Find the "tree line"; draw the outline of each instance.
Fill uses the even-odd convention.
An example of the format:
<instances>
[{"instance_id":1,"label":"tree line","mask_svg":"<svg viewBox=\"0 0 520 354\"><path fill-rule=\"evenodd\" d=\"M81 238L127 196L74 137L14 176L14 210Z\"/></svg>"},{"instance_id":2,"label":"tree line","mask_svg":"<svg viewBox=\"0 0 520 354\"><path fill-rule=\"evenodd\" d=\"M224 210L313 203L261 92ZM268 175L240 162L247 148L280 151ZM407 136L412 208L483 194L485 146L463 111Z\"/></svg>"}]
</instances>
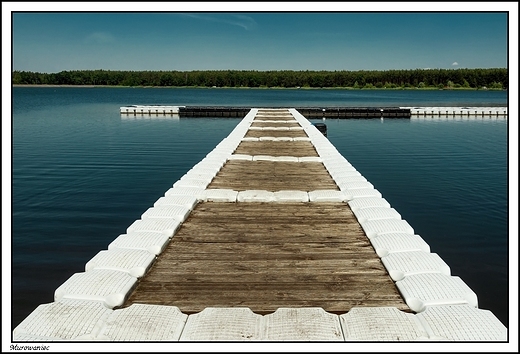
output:
<instances>
[{"instance_id":1,"label":"tree line","mask_svg":"<svg viewBox=\"0 0 520 354\"><path fill-rule=\"evenodd\" d=\"M247 87L256 88L269 87L278 88L420 88L431 88L508 89L508 70L504 68L490 68L488 69L425 69L403 70L369 71L295 71L288 70L272 71L237 70L174 71L122 71L100 70L84 70L64 71L56 73L45 73L22 71L12 71L12 85L95 85L118 86L198 87Z\"/></svg>"}]
</instances>

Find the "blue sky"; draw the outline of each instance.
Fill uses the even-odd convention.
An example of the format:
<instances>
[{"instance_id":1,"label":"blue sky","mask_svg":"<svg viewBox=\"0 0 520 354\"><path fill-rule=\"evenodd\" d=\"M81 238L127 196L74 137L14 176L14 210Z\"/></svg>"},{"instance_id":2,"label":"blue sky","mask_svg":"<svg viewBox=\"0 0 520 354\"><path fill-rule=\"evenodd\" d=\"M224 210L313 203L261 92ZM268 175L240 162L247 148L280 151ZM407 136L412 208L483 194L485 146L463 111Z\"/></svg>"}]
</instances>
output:
<instances>
[{"instance_id":1,"label":"blue sky","mask_svg":"<svg viewBox=\"0 0 520 354\"><path fill-rule=\"evenodd\" d=\"M463 9L480 11L462 13L456 2L427 6L410 3L314 3L273 3L261 6L220 3L128 3L99 4L65 3L57 9L35 3L33 10L54 12L27 13L27 6L12 7L12 70L50 72L97 69L116 70L376 70L430 68L487 68L508 66L508 11L515 4L495 3L464 3ZM96 11L135 11L120 13L103 13Z\"/></svg>"}]
</instances>

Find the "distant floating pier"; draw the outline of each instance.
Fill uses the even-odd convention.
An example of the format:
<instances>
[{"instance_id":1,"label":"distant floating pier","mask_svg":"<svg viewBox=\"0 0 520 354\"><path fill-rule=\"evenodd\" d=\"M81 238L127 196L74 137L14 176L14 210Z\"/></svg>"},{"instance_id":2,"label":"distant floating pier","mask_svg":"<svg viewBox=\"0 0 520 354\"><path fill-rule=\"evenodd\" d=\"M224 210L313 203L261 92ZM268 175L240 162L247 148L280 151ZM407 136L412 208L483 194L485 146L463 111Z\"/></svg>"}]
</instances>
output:
<instances>
[{"instance_id":1,"label":"distant floating pier","mask_svg":"<svg viewBox=\"0 0 520 354\"><path fill-rule=\"evenodd\" d=\"M341 119L350 118L408 118L418 116L451 116L456 117L498 116L505 117L509 114L507 107L301 107L303 108L295 108L308 119L325 118L337 118ZM157 116L161 115L168 116L177 116L180 118L189 117L193 118L202 117L242 118L252 109L248 107L212 106L181 106L159 105L131 105L120 107L120 114L126 116L138 116L142 115Z\"/></svg>"},{"instance_id":2,"label":"distant floating pier","mask_svg":"<svg viewBox=\"0 0 520 354\"><path fill-rule=\"evenodd\" d=\"M120 107L120 114L143 115L153 115L151 114L160 115L158 114L165 115L179 115L180 109L186 107L184 106L157 105L132 105Z\"/></svg>"},{"instance_id":3,"label":"distant floating pier","mask_svg":"<svg viewBox=\"0 0 520 354\"><path fill-rule=\"evenodd\" d=\"M507 117L508 113L508 107L465 107L401 107L401 109L405 109L409 110L411 116L457 116L461 117L468 116L498 116Z\"/></svg>"}]
</instances>

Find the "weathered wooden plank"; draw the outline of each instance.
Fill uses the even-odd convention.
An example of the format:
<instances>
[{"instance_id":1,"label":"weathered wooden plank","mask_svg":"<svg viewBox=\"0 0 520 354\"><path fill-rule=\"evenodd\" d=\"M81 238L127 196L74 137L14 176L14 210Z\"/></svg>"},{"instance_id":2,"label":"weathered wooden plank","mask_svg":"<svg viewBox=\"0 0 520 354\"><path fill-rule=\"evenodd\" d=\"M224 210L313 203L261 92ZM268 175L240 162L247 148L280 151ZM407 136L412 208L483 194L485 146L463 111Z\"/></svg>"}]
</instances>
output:
<instances>
[{"instance_id":1,"label":"weathered wooden plank","mask_svg":"<svg viewBox=\"0 0 520 354\"><path fill-rule=\"evenodd\" d=\"M204 242L229 242L252 243L256 243L260 242L262 235L257 233L252 235L244 233L232 235L224 239L214 235L204 235ZM311 242L315 242L316 238L306 235L298 236L300 235L293 235L287 236L284 240L291 242L298 242L302 243ZM280 235L274 235L270 237L265 237L261 242L268 244L272 244L280 242ZM332 235L326 237L323 242L340 242L344 241L344 237L337 235ZM187 236L178 238L184 242L200 242L200 240L195 237L191 236Z\"/></svg>"},{"instance_id":2,"label":"weathered wooden plank","mask_svg":"<svg viewBox=\"0 0 520 354\"><path fill-rule=\"evenodd\" d=\"M289 142L281 141L259 141L255 142L251 141L242 141L233 154L259 155L278 156L293 156L297 157L318 156L318 154L311 142L299 141L293 141Z\"/></svg>"},{"instance_id":3,"label":"weathered wooden plank","mask_svg":"<svg viewBox=\"0 0 520 354\"><path fill-rule=\"evenodd\" d=\"M323 227L356 227L360 230L362 230L359 224L355 224L356 219L340 218L333 220L327 216L320 217L320 214L311 215L304 217L290 217L284 218L275 212L263 213L259 213L252 215L236 215L223 213L222 215L207 212L203 214L195 210L186 220L192 219L201 215L203 215L208 218L202 223L207 222L224 223L231 221L240 224L254 222L261 225L264 224L269 224L275 227L305 221L313 224L309 226L318 228ZM276 222L283 222L283 225L276 224ZM273 219L265 219L270 217Z\"/></svg>"},{"instance_id":4,"label":"weathered wooden plank","mask_svg":"<svg viewBox=\"0 0 520 354\"><path fill-rule=\"evenodd\" d=\"M256 215L259 213L269 213L273 211L280 212L284 211L281 217L286 218L293 216L307 217L312 215L329 216L331 220L337 219L339 217L355 217L347 203L324 202L320 203L305 203L303 202L291 203L218 203L207 202L198 204L193 212L206 211L210 212L214 210L219 213L230 213L240 215Z\"/></svg>"},{"instance_id":5,"label":"weathered wooden plank","mask_svg":"<svg viewBox=\"0 0 520 354\"><path fill-rule=\"evenodd\" d=\"M261 272L268 273L277 273L281 274L297 272L326 272L332 274L342 274L346 272L353 274L378 271L385 275L386 271L379 260L366 253L364 256L360 255L355 258L342 259L314 260L305 259L297 260L278 259L272 260L213 260L203 259L206 269L200 267L201 259L194 259L190 260L162 257L155 267L149 272L148 277L151 278L157 273L161 273L165 274L174 269L176 273L181 273L187 271L197 274L203 273L206 274L222 274L238 272L256 274Z\"/></svg>"},{"instance_id":6,"label":"weathered wooden plank","mask_svg":"<svg viewBox=\"0 0 520 354\"><path fill-rule=\"evenodd\" d=\"M261 242L255 243L243 243L201 242L176 242L174 237L173 244L176 259L187 259L228 260L233 259L238 260L277 259L282 256L286 259L332 259L336 257L349 257L354 254L367 253L372 255L374 251L372 245L361 244L361 241L352 243L342 242L307 242L304 247L299 243L279 243L266 244Z\"/></svg>"},{"instance_id":7,"label":"weathered wooden plank","mask_svg":"<svg viewBox=\"0 0 520 354\"><path fill-rule=\"evenodd\" d=\"M231 189L239 191L248 190L266 190L270 191L291 190L311 191L314 190L338 190L338 186L321 163L280 162L266 161L239 161L233 160L227 162L216 175L207 188L212 188Z\"/></svg>"},{"instance_id":8,"label":"weathered wooden plank","mask_svg":"<svg viewBox=\"0 0 520 354\"><path fill-rule=\"evenodd\" d=\"M173 242L187 241L198 242L237 242L252 243L256 242L265 244L287 242L313 243L338 242L368 247L372 250L370 242L363 231L347 204L337 203L289 203L264 205L267 203L202 203L197 205L188 219L181 227L175 236Z\"/></svg>"},{"instance_id":9,"label":"weathered wooden plank","mask_svg":"<svg viewBox=\"0 0 520 354\"><path fill-rule=\"evenodd\" d=\"M399 294L384 282L373 282L367 288L366 281L357 282L353 281L337 282L316 282L309 284L282 282L231 282L181 283L164 281L165 282L143 282L138 285L145 290L158 294L162 292L161 296L177 301L184 299L191 299L196 296L205 299L213 297L247 299L252 303L261 299L270 298L274 300L288 300L293 301L302 299L309 300L334 300L357 299L384 299L393 298ZM134 296L137 292L132 295L134 302L139 302L139 296Z\"/></svg>"},{"instance_id":10,"label":"weathered wooden plank","mask_svg":"<svg viewBox=\"0 0 520 354\"><path fill-rule=\"evenodd\" d=\"M241 178L239 177L252 179L263 182L267 187L272 183L287 183L286 190L291 187L290 183L294 183L294 179L299 177L306 182L310 183L315 179L321 179L312 185L319 185L319 182L326 184L328 188L337 189L337 185L320 163L279 162L275 161L239 161L233 160L226 163L212 181L228 179L233 180ZM271 174L271 179L264 175L265 174ZM300 190L311 190L308 188L303 188ZM304 166L306 165L316 165L314 166ZM210 184L207 188L212 188ZM300 172L304 172L303 176Z\"/></svg>"},{"instance_id":11,"label":"weathered wooden plank","mask_svg":"<svg viewBox=\"0 0 520 354\"><path fill-rule=\"evenodd\" d=\"M326 223L354 223L356 220L353 214L344 215L340 210L334 209L327 209L321 210L317 209L313 212L302 214L297 214L291 213L289 207L286 211L286 214L279 214L284 212L284 208L271 208L266 205L264 211L256 209L249 211L240 208L232 209L222 209L223 203L213 202L209 202L199 206L188 215L187 220L191 217L196 216L203 213L209 220L216 219L223 220L224 217L232 218L237 221L243 220L246 221L259 216L267 216L277 218L281 221L296 222L303 220L310 221L321 224ZM266 204L266 202L260 202L256 203L225 203L232 207L240 205L250 205L253 207L259 204ZM209 210L201 210L210 203L213 203L216 207ZM318 205L321 203L311 203L305 202L305 204L314 205ZM337 204L345 207L345 203L335 203ZM265 220L258 220L259 223L268 222ZM279 205L288 204L290 203L277 203ZM239 212L243 210L243 214Z\"/></svg>"},{"instance_id":12,"label":"weathered wooden plank","mask_svg":"<svg viewBox=\"0 0 520 354\"><path fill-rule=\"evenodd\" d=\"M293 283L297 282L310 283L319 283L352 282L353 277L362 277L361 282L357 285L367 290L366 283L367 277L377 276L378 278L382 273L374 272L367 272L363 274L332 274L325 272L315 272L301 273L294 271L283 276L275 273L260 273L256 274L236 273L233 277L232 281L237 283L242 282L246 283L250 282L263 283ZM227 274L223 275L207 274L175 273L167 278L167 280L163 277L161 282L179 283L221 283L230 282L230 278ZM142 283L142 287L138 290L143 291L147 283Z\"/></svg>"},{"instance_id":13,"label":"weathered wooden plank","mask_svg":"<svg viewBox=\"0 0 520 354\"><path fill-rule=\"evenodd\" d=\"M205 221L207 226L195 225L186 222L183 227L174 237L174 241L183 241L218 242L233 242L240 238L246 238L246 242L257 242L266 243L270 241L278 243L283 242L337 242L354 243L363 242L368 243L367 237L360 233L353 238L346 235L351 231L358 231L357 225L350 228L346 225L339 225L335 228L325 225L312 225L307 228L301 225L283 224L269 224L235 223L233 229L224 222L216 224Z\"/></svg>"},{"instance_id":14,"label":"weathered wooden plank","mask_svg":"<svg viewBox=\"0 0 520 354\"><path fill-rule=\"evenodd\" d=\"M276 222L283 222L284 225L277 225L279 226L305 221L311 223L315 223L309 227L334 227L335 225L347 227L352 225L359 226L354 218L349 218L340 216L334 220L329 216L317 214L319 213L306 216L288 216L285 218L278 213L276 213L276 210L262 213L256 213L251 215L229 214L223 213L218 215L218 211L205 212L203 213L195 209L192 213L186 220L203 215L208 219L204 221L220 223L231 221L238 223L246 223L254 221L255 223L262 224L271 224L276 227ZM257 219L260 217L264 219ZM272 219L265 219L268 217Z\"/></svg>"},{"instance_id":15,"label":"weathered wooden plank","mask_svg":"<svg viewBox=\"0 0 520 354\"><path fill-rule=\"evenodd\" d=\"M225 170L229 170L228 172L240 172L249 170L253 170L252 174L261 172L261 178L268 180L270 173L276 173L279 175L288 174L299 175L303 178L305 178L307 174L319 173L332 179L330 175L323 164L318 162L300 162L278 161L266 161L268 160L260 161L238 160L229 160L223 166L221 172L226 172Z\"/></svg>"}]
</instances>

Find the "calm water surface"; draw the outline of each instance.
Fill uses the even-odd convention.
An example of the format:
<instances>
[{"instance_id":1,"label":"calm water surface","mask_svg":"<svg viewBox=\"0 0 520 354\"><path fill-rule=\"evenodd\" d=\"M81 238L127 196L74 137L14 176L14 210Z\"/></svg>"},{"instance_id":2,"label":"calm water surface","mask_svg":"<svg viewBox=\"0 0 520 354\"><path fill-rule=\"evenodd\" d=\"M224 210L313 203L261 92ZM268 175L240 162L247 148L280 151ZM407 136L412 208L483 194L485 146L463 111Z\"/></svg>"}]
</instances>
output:
<instances>
[{"instance_id":1,"label":"calm water surface","mask_svg":"<svg viewBox=\"0 0 520 354\"><path fill-rule=\"evenodd\" d=\"M12 147L12 325L13 329L40 304L52 302L55 290L73 274L84 271L85 263L121 234L176 181L232 131L240 119L207 118L191 119L120 117L119 106L135 104L220 105L267 107L319 106L464 106L507 105L507 93L491 91L366 91L318 90L252 90L89 88L13 88ZM367 119L327 120L328 137L337 148L375 187L430 246L451 267L452 275L461 277L478 296L480 308L489 309L507 326L509 320L508 273L508 146L507 142L508 124L506 119L486 117L475 119Z\"/></svg>"}]
</instances>

